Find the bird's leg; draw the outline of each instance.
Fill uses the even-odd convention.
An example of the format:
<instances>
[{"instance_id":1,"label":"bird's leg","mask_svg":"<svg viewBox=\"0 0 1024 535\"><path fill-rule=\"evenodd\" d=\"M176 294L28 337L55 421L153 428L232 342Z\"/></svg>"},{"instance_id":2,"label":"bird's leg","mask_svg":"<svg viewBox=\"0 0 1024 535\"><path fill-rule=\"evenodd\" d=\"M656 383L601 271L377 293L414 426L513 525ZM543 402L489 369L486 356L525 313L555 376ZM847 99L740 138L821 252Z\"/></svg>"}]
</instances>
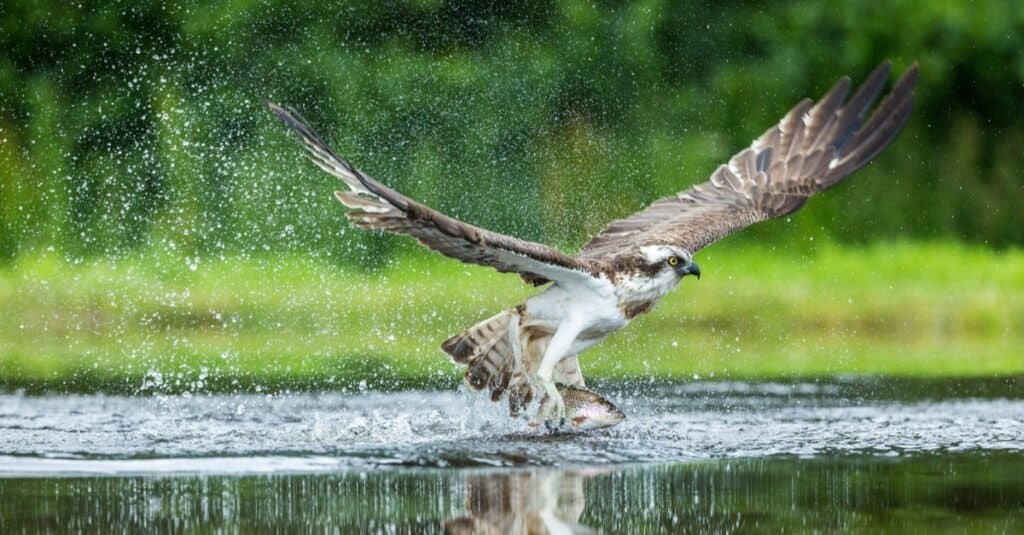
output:
<instances>
[{"instance_id":1,"label":"bird's leg","mask_svg":"<svg viewBox=\"0 0 1024 535\"><path fill-rule=\"evenodd\" d=\"M575 319L571 319L562 322L553 335L545 351L544 356L538 369L537 375L542 387L547 395L547 402L542 404L538 416L550 429L563 426L566 412L565 405L553 379L554 370L556 366L566 354L574 341L582 330L582 323Z\"/></svg>"}]
</instances>

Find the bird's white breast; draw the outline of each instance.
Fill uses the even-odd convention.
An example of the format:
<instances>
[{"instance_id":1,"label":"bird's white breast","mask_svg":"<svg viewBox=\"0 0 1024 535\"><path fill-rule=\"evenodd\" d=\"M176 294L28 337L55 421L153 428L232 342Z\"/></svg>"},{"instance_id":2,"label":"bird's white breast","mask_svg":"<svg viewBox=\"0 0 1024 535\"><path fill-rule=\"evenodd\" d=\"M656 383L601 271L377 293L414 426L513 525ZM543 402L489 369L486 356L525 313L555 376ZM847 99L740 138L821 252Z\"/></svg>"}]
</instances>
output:
<instances>
[{"instance_id":1,"label":"bird's white breast","mask_svg":"<svg viewBox=\"0 0 1024 535\"><path fill-rule=\"evenodd\" d=\"M606 278L594 278L592 283L571 285L555 284L527 301L527 308L529 315L529 322L541 326L545 326L553 330L566 319L573 318L583 323L584 329L611 332L624 326L626 321L619 307L615 288Z\"/></svg>"}]
</instances>

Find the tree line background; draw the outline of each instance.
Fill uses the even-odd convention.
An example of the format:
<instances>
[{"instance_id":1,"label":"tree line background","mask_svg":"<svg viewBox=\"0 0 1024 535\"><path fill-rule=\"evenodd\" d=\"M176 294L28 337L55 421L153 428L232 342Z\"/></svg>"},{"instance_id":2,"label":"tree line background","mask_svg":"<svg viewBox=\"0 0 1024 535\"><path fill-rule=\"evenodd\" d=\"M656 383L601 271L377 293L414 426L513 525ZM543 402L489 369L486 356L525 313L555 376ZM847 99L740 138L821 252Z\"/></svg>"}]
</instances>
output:
<instances>
[{"instance_id":1,"label":"tree line background","mask_svg":"<svg viewBox=\"0 0 1024 535\"><path fill-rule=\"evenodd\" d=\"M873 166L787 220L765 224L737 239L792 245L818 238L852 243L896 239L952 239L1000 247L1024 244L1020 208L1024 202L1024 2L1002 1L701 2L697 1L422 1L314 4L286 1L180 2L151 1L66 3L48 0L6 0L0 14L0 264L51 249L71 259L159 252L195 259L294 252L370 266L410 245L400 240L349 229L332 197L333 180L306 162L285 129L261 106L263 98L294 106L361 169L416 199L472 223L573 249L608 222L700 180L780 118L799 98L820 96L842 74L859 82L883 59L890 58L898 72L915 60L922 65L915 112L907 129Z\"/></svg>"}]
</instances>

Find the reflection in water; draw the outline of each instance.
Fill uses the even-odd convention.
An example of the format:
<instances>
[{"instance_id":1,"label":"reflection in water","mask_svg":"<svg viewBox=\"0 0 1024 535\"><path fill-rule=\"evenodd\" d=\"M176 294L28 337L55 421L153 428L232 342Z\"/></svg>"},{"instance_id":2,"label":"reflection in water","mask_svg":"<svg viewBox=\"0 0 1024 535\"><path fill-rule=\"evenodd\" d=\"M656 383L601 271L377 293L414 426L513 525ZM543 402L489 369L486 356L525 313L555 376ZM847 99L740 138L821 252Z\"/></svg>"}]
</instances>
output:
<instances>
[{"instance_id":1,"label":"reflection in water","mask_svg":"<svg viewBox=\"0 0 1024 535\"><path fill-rule=\"evenodd\" d=\"M466 515L445 523L445 532L454 535L477 534L557 534L588 533L593 531L579 524L579 519L584 510L585 502L583 486L583 476L580 472L544 470L474 475L466 479Z\"/></svg>"},{"instance_id":2,"label":"reflection in water","mask_svg":"<svg viewBox=\"0 0 1024 535\"><path fill-rule=\"evenodd\" d=\"M101 532L262 531L426 533L444 532L557 533L560 528L592 527L605 533L754 532L923 532L1024 532L1024 465L1018 453L973 452L897 456L774 457L618 468L600 472L549 469L481 470L399 469L310 474L244 476L204 475L46 478L0 478L0 533L43 532Z\"/></svg>"}]
</instances>

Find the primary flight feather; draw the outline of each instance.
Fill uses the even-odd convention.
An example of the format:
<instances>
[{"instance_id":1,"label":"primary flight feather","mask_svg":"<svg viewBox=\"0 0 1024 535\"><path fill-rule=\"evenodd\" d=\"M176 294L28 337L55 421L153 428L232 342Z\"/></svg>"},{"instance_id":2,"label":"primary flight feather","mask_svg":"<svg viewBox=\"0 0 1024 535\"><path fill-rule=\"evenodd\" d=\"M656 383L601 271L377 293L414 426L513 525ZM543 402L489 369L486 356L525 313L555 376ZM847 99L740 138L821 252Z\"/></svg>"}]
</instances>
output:
<instances>
[{"instance_id":1,"label":"primary flight feather","mask_svg":"<svg viewBox=\"0 0 1024 535\"><path fill-rule=\"evenodd\" d=\"M893 141L911 114L918 65L911 65L872 113L868 115L889 76L891 66L885 61L849 99L850 79L842 78L816 104L807 99L796 105L782 120L716 170L707 181L660 200L632 216L610 223L573 257L541 243L525 241L458 221L411 199L374 180L337 155L295 112L268 102L269 109L297 133L315 164L344 182L349 190L335 192L356 226L412 236L427 247L458 260L519 274L529 284L552 284L523 303L502 312L443 342L442 347L456 362L467 366L465 380L476 390L488 389L494 402L507 397L511 414L518 415L539 393L547 397L538 414L545 422L559 422L567 412L557 385L585 386L576 356L651 308L686 275L701 275L693 256L701 248L754 223L794 213L813 195L835 185L866 164Z\"/></svg>"}]
</instances>

